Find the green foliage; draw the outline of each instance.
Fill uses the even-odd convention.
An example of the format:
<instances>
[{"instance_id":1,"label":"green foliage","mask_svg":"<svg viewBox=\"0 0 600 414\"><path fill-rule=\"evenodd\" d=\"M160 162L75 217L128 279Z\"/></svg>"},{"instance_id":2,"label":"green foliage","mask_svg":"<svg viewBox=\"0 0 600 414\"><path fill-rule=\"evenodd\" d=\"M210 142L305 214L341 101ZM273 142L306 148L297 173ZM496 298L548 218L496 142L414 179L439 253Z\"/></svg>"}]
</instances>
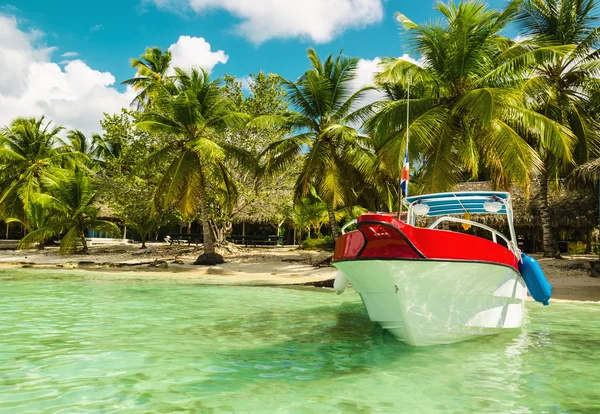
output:
<instances>
[{"instance_id":1,"label":"green foliage","mask_svg":"<svg viewBox=\"0 0 600 414\"><path fill-rule=\"evenodd\" d=\"M469 177L477 178L484 172L490 177L495 187L507 188L512 182L526 186L543 165L539 156L529 143L533 138L542 141L557 154L568 160L572 159L574 137L571 132L560 124L528 108L525 102L525 94L518 86L536 66L544 64L564 52L564 47L532 49L503 37L501 32L516 14L519 2L512 2L502 11L491 10L481 1L466 1L460 3L438 4L437 8L443 19L419 26L400 13L397 18L404 30L413 51L421 55L421 61L416 63L403 59L388 59L377 79L388 95L388 100L377 103L370 109L376 113L367 121L365 128L373 135L381 170L398 179L402 167L407 136L406 119L407 106L406 91L411 82L410 117L410 157L413 163L422 166L421 191L449 191L456 183Z\"/></svg>"},{"instance_id":2,"label":"green foliage","mask_svg":"<svg viewBox=\"0 0 600 414\"><path fill-rule=\"evenodd\" d=\"M145 242L160 226L179 221L172 211L157 211L154 207L152 201L163 171L168 165L159 163L139 168L137 167L154 152L163 137L159 135L151 135L133 126L140 113L124 110L120 114L112 115L105 114L105 118L100 122L105 131L102 141L105 145L102 155L103 159L103 172L96 179L100 192L100 200L117 217L128 227L135 229L142 239L142 247L145 247Z\"/></svg>"},{"instance_id":3,"label":"green foliage","mask_svg":"<svg viewBox=\"0 0 600 414\"><path fill-rule=\"evenodd\" d=\"M580 242L571 242L569 243L568 244L568 253L571 254L585 254L586 252L586 246L584 243ZM597 248L594 244L592 247L592 251L595 251Z\"/></svg>"},{"instance_id":4,"label":"green foliage","mask_svg":"<svg viewBox=\"0 0 600 414\"><path fill-rule=\"evenodd\" d=\"M5 223L17 223L21 225L29 232L51 226L57 224L60 211L58 211L49 206L43 195L38 195L24 207L24 218L20 219L15 217L10 217L5 219ZM46 242L45 238L41 243Z\"/></svg>"},{"instance_id":5,"label":"green foliage","mask_svg":"<svg viewBox=\"0 0 600 414\"><path fill-rule=\"evenodd\" d=\"M46 122L45 117L37 118L17 118L11 124L0 131L0 216L22 217L24 207L49 185L63 179L65 175L64 165L75 159L75 155L67 148L59 146L58 134L64 128L57 126L52 126L50 122Z\"/></svg>"},{"instance_id":6,"label":"green foliage","mask_svg":"<svg viewBox=\"0 0 600 414\"><path fill-rule=\"evenodd\" d=\"M600 155L600 67L597 0L514 0L502 10L493 10L480 0L436 4L441 19L418 25L402 14L396 14L412 53L421 57L417 62L394 58L385 58L376 82L385 99L360 109L361 102L369 88L354 90L358 59L334 54L322 60L312 48L308 50L309 67L295 82L261 71L247 77L247 86L231 75L215 81L204 70L185 71L171 66L172 54L155 47L130 62L136 76L123 82L135 88L137 109L106 115L101 122L104 133L86 137L80 130L62 132L44 119L17 119L0 131L0 217L24 227L30 232L20 245L25 246L61 237L61 252L71 252L85 245L85 226L115 232L115 225L98 220L98 204L145 238L167 223L202 221L206 254L214 252L213 240L224 241L234 222L293 223L305 248L325 248L333 243L328 237L311 238L329 224L334 240L339 234L338 225L368 210L395 210L398 201L397 184L404 161L405 144L410 132L411 186L419 191L445 191L464 180L490 179L496 189L517 183L526 188L537 175L544 183L565 177L576 166ZM568 212L573 227L595 224L597 182L600 178L600 163L597 158L574 170L570 184L582 190L576 207L567 196L551 197L549 207L547 190L533 201L537 212L551 229L547 217ZM523 36L519 42L503 37L508 23L516 22ZM410 83L410 127L406 124Z\"/></svg>"},{"instance_id":7,"label":"green foliage","mask_svg":"<svg viewBox=\"0 0 600 414\"><path fill-rule=\"evenodd\" d=\"M145 248L145 243L149 238L159 227L168 223L173 219L173 215L166 214L165 212L158 212L154 210L152 200L156 187L150 180L143 179L134 175L129 176L125 175L112 175L101 180L102 190L102 200L125 225L136 230L142 241L142 248Z\"/></svg>"},{"instance_id":8,"label":"green foliage","mask_svg":"<svg viewBox=\"0 0 600 414\"><path fill-rule=\"evenodd\" d=\"M524 34L530 37L529 41L535 50L564 47L566 52L554 55L551 59L536 67L535 71L524 84L523 88L528 100L534 109L568 128L575 137L572 159L578 163L586 162L591 156L598 156L600 148L600 124L593 111L593 96L598 90L598 69L600 69L600 57L597 51L597 46L600 40L598 5L596 0L563 0L559 2L547 0L524 0L516 16ZM571 158L561 151L556 151L551 142L540 140L534 143L546 164L545 168L557 178L564 169L572 169Z\"/></svg>"},{"instance_id":9,"label":"green foliage","mask_svg":"<svg viewBox=\"0 0 600 414\"><path fill-rule=\"evenodd\" d=\"M147 48L144 54L137 58L130 59L131 67L137 71L136 76L123 82L124 84L133 86L134 90L140 91L132 103L137 105L139 110L150 105L158 89L160 89L164 80L168 78L167 74L170 68L172 56L170 51L163 51L157 47Z\"/></svg>"},{"instance_id":10,"label":"green foliage","mask_svg":"<svg viewBox=\"0 0 600 414\"><path fill-rule=\"evenodd\" d=\"M285 219L287 211L291 208L294 182L300 159L298 156L296 162L292 161L289 169L272 175L260 175L242 168L235 159L228 160L227 163L238 192L238 196L229 209L220 209L217 222L226 223L236 220L251 222L268 222L276 224ZM245 97L242 92L242 83L233 77L225 75L225 94L236 103L237 107L251 117L267 115L280 116L288 113L288 105L281 80L277 75L260 73L249 75L249 94ZM225 138L228 143L245 150L257 157L274 142L282 140L289 133L289 129L280 125L245 126L230 129ZM221 200L219 204L224 205L227 200Z\"/></svg>"},{"instance_id":11,"label":"green foliage","mask_svg":"<svg viewBox=\"0 0 600 414\"><path fill-rule=\"evenodd\" d=\"M529 140L545 164L540 176L542 193L542 201L540 210L544 232L544 255L548 257L556 256L557 252L551 230L553 219L549 205L547 187L548 180L558 185L560 178L572 170L576 163L586 162L590 157L598 156L600 147L600 126L594 108L593 96L598 89L598 71L600 64L597 47L600 36L600 30L597 26L598 20L596 0L526 0L521 3L517 16L517 20L530 40L535 50L564 48L565 53L556 54L543 64L538 65L523 85L522 89L530 106L536 111L561 125L571 133L572 139L570 151L564 151L555 141L533 137Z\"/></svg>"},{"instance_id":12,"label":"green foliage","mask_svg":"<svg viewBox=\"0 0 600 414\"><path fill-rule=\"evenodd\" d=\"M53 183L48 186L48 194L44 194L37 197L36 202L40 203L43 208L53 212L53 220L47 220L43 226L37 228L26 235L19 243L19 248L27 248L38 243L42 243L50 238L62 236L59 250L60 254L70 254L76 252L79 246L87 250L85 231L89 228L115 236L119 236L120 232L115 224L107 221L98 219L98 208L95 203L97 192L89 179L82 170L77 169L68 173L66 180Z\"/></svg>"},{"instance_id":13,"label":"green foliage","mask_svg":"<svg viewBox=\"0 0 600 414\"><path fill-rule=\"evenodd\" d=\"M255 168L255 161L250 153L225 141L223 138L228 129L242 126L250 119L247 114L239 112L233 101L224 95L221 80L211 80L209 74L203 70L192 69L189 73L175 67L175 75L161 84L152 100L151 108L141 113L135 127L153 134L163 134L168 137L157 150L146 159L142 166L153 166L164 163L168 165L157 188L155 201L163 200L162 209L176 208L183 216L185 220L190 220L199 210L203 226L204 245L205 255L214 253L213 236L210 231L208 206L209 198L209 190L216 196L229 202L238 198L236 188L227 164L229 159L234 159L241 166L251 171Z\"/></svg>"},{"instance_id":14,"label":"green foliage","mask_svg":"<svg viewBox=\"0 0 600 414\"><path fill-rule=\"evenodd\" d=\"M288 168L298 156L302 155L302 165L295 187L295 201L299 202L313 187L318 195L327 205L330 218L329 222L335 239L339 232L333 213L336 208L345 205L352 205L356 199L356 185L363 181L373 161L371 154L368 150L369 140L361 135L351 124L355 117L352 111L366 91L366 87L351 94L353 80L356 75L358 59L329 55L325 62L321 61L313 49L309 49L308 56L311 66L296 82L282 80L294 112L286 116L278 117L269 116L259 117L254 121L254 125L271 125L279 123L292 129L296 135L271 144L266 153L267 161L265 166L266 172L279 171Z\"/></svg>"}]
</instances>

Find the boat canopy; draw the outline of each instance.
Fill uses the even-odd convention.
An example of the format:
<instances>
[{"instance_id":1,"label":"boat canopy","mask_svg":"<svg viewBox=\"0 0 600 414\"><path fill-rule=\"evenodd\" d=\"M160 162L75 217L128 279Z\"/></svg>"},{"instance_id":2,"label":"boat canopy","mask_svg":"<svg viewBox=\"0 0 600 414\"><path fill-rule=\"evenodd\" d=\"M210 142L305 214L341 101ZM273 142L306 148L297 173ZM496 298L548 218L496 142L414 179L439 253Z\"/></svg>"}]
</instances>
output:
<instances>
[{"instance_id":1,"label":"boat canopy","mask_svg":"<svg viewBox=\"0 0 600 414\"><path fill-rule=\"evenodd\" d=\"M410 205L411 212L420 215L432 217L439 216L469 213L480 214L508 214L512 216L509 193L505 192L482 191L480 192L460 192L429 194L407 197L406 200Z\"/></svg>"}]
</instances>

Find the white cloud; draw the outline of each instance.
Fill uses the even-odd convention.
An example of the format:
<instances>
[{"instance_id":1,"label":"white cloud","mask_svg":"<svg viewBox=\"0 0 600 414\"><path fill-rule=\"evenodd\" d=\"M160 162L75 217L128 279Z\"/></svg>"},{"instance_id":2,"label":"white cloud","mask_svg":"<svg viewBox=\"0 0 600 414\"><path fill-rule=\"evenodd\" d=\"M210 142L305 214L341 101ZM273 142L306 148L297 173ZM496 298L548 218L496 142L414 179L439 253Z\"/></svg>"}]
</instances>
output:
<instances>
[{"instance_id":1,"label":"white cloud","mask_svg":"<svg viewBox=\"0 0 600 414\"><path fill-rule=\"evenodd\" d=\"M201 67L210 72L219 63L225 64L229 58L222 49L214 52L211 51L211 46L204 38L200 37L180 36L177 42L168 48L172 55L172 67L180 67L184 69L189 69L193 67Z\"/></svg>"},{"instance_id":2,"label":"white cloud","mask_svg":"<svg viewBox=\"0 0 600 414\"><path fill-rule=\"evenodd\" d=\"M381 21L383 17L383 11L382 0L225 0L146 0L152 2L159 7L172 10L176 7L184 4L199 13L215 9L224 9L240 19L241 23L235 27L235 31L257 45L272 38L307 38L316 43L324 43L328 42L341 33L348 29L364 27Z\"/></svg>"},{"instance_id":3,"label":"white cloud","mask_svg":"<svg viewBox=\"0 0 600 414\"><path fill-rule=\"evenodd\" d=\"M353 81L352 92L358 91L361 88L367 86L374 86L374 78L377 73L381 71L381 58L377 57L371 60L365 59L359 60L356 72L356 76ZM381 92L377 90L371 90L366 92L356 106L358 108L380 100L385 99L385 95ZM406 53L399 58L411 62L423 67L424 61L423 59L416 60Z\"/></svg>"},{"instance_id":4,"label":"white cloud","mask_svg":"<svg viewBox=\"0 0 600 414\"><path fill-rule=\"evenodd\" d=\"M532 39L532 37L528 35L518 35L511 39L515 42L518 43L520 43L526 41L528 41Z\"/></svg>"},{"instance_id":5,"label":"white cloud","mask_svg":"<svg viewBox=\"0 0 600 414\"><path fill-rule=\"evenodd\" d=\"M57 123L66 127L80 129L87 134L101 131L99 122L104 112L113 113L128 105L135 95L132 91L120 92L113 87L116 81L113 75L108 72L101 72L91 68L81 60L68 61L64 69L50 59L53 48L41 47L37 44L42 35L39 31L27 33L19 29L16 18L0 15L0 65L3 69L0 74L0 125L5 125L18 116L38 116L45 115Z\"/></svg>"},{"instance_id":6,"label":"white cloud","mask_svg":"<svg viewBox=\"0 0 600 414\"><path fill-rule=\"evenodd\" d=\"M27 83L26 72L31 61L40 60L47 60L53 49L51 48L32 48L31 44L37 40L40 36L40 31L26 33L18 30L16 19L0 15L0 69L0 95L13 96L23 93Z\"/></svg>"},{"instance_id":7,"label":"white cloud","mask_svg":"<svg viewBox=\"0 0 600 414\"><path fill-rule=\"evenodd\" d=\"M250 84L251 81L252 83L252 78L249 76L244 76L238 79L241 82L242 86L242 91L249 92L251 91Z\"/></svg>"},{"instance_id":8,"label":"white cloud","mask_svg":"<svg viewBox=\"0 0 600 414\"><path fill-rule=\"evenodd\" d=\"M410 56L411 55L404 53L400 58L400 59L416 64L417 66L424 67L425 59L422 57L417 60L416 60Z\"/></svg>"},{"instance_id":9,"label":"white cloud","mask_svg":"<svg viewBox=\"0 0 600 414\"><path fill-rule=\"evenodd\" d=\"M379 66L382 60L378 57L371 60L363 59L359 60L356 72L356 76L352 85L352 94L361 88L367 86L374 86L374 75L381 70ZM371 90L366 92L357 104L355 109L362 107L379 100L384 99L384 94L376 90Z\"/></svg>"},{"instance_id":10,"label":"white cloud","mask_svg":"<svg viewBox=\"0 0 600 414\"><path fill-rule=\"evenodd\" d=\"M88 29L92 32L95 32L100 30L103 29L103 25L101 24L97 24L93 26Z\"/></svg>"},{"instance_id":11,"label":"white cloud","mask_svg":"<svg viewBox=\"0 0 600 414\"><path fill-rule=\"evenodd\" d=\"M74 57L75 57L79 54L76 52L66 52L62 54L61 57L65 57L67 58Z\"/></svg>"}]
</instances>

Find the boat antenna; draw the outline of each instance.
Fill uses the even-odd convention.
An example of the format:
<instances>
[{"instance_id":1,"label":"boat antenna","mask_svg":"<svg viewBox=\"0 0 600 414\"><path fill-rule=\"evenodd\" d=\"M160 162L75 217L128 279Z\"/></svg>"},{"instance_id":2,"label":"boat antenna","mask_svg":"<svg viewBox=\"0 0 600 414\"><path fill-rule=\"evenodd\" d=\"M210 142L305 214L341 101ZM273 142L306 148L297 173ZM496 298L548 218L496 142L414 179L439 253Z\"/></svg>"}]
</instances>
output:
<instances>
[{"instance_id":1,"label":"boat antenna","mask_svg":"<svg viewBox=\"0 0 600 414\"><path fill-rule=\"evenodd\" d=\"M402 209L403 194L402 187L402 183L403 179L402 177L404 169L408 163L409 139L409 117L410 97L410 93L411 79L409 76L408 80L407 91L407 108L406 138L406 142L405 161L402 167L400 176L398 182L398 192L399 196L398 213L398 218L400 221L400 217ZM408 196L408 177L406 183L406 196Z\"/></svg>"}]
</instances>

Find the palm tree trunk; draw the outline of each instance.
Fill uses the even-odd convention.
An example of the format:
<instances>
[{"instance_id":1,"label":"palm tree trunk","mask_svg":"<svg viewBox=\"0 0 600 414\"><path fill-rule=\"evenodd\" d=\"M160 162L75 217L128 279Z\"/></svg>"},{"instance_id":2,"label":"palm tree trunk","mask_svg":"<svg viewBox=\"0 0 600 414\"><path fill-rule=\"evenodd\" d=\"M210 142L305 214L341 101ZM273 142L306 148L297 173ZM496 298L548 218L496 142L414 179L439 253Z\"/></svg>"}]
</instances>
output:
<instances>
[{"instance_id":1,"label":"palm tree trunk","mask_svg":"<svg viewBox=\"0 0 600 414\"><path fill-rule=\"evenodd\" d=\"M592 245L591 234L591 229L589 221L586 220L586 243L585 254L590 254L591 252Z\"/></svg>"},{"instance_id":2,"label":"palm tree trunk","mask_svg":"<svg viewBox=\"0 0 600 414\"><path fill-rule=\"evenodd\" d=\"M213 254L215 251L212 230L209 223L208 214L207 210L208 210L207 206L205 205L205 201L201 201L202 204L201 209L201 216L203 236L203 246L204 254ZM200 197L204 198L203 196Z\"/></svg>"},{"instance_id":3,"label":"palm tree trunk","mask_svg":"<svg viewBox=\"0 0 600 414\"><path fill-rule=\"evenodd\" d=\"M540 174L540 212L542 227L543 239L544 257L560 257L554 237L552 232L550 212L549 212L548 189L548 175L545 171Z\"/></svg>"},{"instance_id":4,"label":"palm tree trunk","mask_svg":"<svg viewBox=\"0 0 600 414\"><path fill-rule=\"evenodd\" d=\"M209 221L208 212L208 201L206 191L206 181L202 172L200 172L200 183L199 196L200 208L203 236L203 254L198 257L194 264L199 265L212 265L224 263L223 257L215 252L215 250L212 232Z\"/></svg>"},{"instance_id":5,"label":"palm tree trunk","mask_svg":"<svg viewBox=\"0 0 600 414\"><path fill-rule=\"evenodd\" d=\"M328 203L327 206L330 225L333 239L335 241L339 238L340 234L339 227L337 221L335 217L335 213L332 204Z\"/></svg>"},{"instance_id":6,"label":"palm tree trunk","mask_svg":"<svg viewBox=\"0 0 600 414\"><path fill-rule=\"evenodd\" d=\"M83 247L82 250L83 252L87 252L88 249L87 244L86 238L85 231L82 230L81 233L82 239L81 239Z\"/></svg>"}]
</instances>

